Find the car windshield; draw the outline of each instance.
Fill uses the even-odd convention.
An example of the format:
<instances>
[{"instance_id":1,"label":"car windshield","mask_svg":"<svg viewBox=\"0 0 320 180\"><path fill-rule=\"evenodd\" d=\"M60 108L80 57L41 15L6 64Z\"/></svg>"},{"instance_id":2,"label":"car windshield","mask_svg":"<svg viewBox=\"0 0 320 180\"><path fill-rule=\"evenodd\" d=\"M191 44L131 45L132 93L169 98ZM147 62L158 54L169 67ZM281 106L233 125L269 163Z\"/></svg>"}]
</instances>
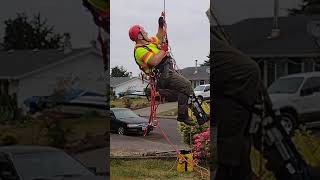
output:
<instances>
[{"instance_id":1,"label":"car windshield","mask_svg":"<svg viewBox=\"0 0 320 180\"><path fill-rule=\"evenodd\" d=\"M38 153L30 153L14 155L12 156L14 166L16 167L17 171L24 179L31 180L37 178L50 178L67 175L70 176L93 176L95 175L77 161L73 159L65 153L61 152L40 152L42 153L36 152Z\"/></svg>"},{"instance_id":2,"label":"car windshield","mask_svg":"<svg viewBox=\"0 0 320 180\"><path fill-rule=\"evenodd\" d=\"M285 78L276 80L268 89L268 91L270 94L283 93L293 93L297 92L297 91L301 85L304 79L303 77L293 77L291 78Z\"/></svg>"},{"instance_id":3,"label":"car windshield","mask_svg":"<svg viewBox=\"0 0 320 180\"><path fill-rule=\"evenodd\" d=\"M115 109L113 110L112 110L116 118L121 119L127 118L131 118L140 117L134 113L134 112L129 109Z\"/></svg>"},{"instance_id":4,"label":"car windshield","mask_svg":"<svg viewBox=\"0 0 320 180\"><path fill-rule=\"evenodd\" d=\"M198 86L193 90L196 91L203 91L205 87L206 86Z\"/></svg>"}]
</instances>

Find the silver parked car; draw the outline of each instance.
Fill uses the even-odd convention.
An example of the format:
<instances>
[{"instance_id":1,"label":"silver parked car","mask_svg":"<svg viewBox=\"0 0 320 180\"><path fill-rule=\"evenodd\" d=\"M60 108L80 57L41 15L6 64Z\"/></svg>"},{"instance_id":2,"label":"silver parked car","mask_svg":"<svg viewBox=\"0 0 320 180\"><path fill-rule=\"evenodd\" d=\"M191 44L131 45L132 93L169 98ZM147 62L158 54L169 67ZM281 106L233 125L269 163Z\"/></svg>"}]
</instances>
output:
<instances>
[{"instance_id":1,"label":"silver parked car","mask_svg":"<svg viewBox=\"0 0 320 180\"><path fill-rule=\"evenodd\" d=\"M281 122L284 126L288 132L292 133L295 127L296 127L300 124L304 124L308 126L313 126L319 124L320 120L320 72L312 72L308 73L304 73L294 74L288 76L282 77L277 80L268 88L268 92L273 103L275 109L280 109L281 113L283 117Z\"/></svg>"}]
</instances>

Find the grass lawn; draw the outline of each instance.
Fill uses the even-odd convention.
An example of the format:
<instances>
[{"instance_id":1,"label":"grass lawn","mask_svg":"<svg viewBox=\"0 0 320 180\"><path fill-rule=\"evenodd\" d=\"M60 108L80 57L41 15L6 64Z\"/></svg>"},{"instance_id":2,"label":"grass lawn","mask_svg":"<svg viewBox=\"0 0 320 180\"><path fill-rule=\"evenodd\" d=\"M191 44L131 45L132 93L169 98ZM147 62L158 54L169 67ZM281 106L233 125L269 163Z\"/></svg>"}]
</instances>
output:
<instances>
[{"instance_id":1,"label":"grass lawn","mask_svg":"<svg viewBox=\"0 0 320 180\"><path fill-rule=\"evenodd\" d=\"M108 129L107 124L107 119L105 118L80 118L76 119L68 119L65 121L64 122L64 126L67 127L72 127L73 131L73 133L71 137L71 139L80 139L78 138L83 137L87 134L94 135L103 135L106 131Z\"/></svg>"},{"instance_id":2,"label":"grass lawn","mask_svg":"<svg viewBox=\"0 0 320 180\"><path fill-rule=\"evenodd\" d=\"M175 108L173 109L159 113L158 115L165 116L177 116L178 114L178 108ZM210 105L210 101L206 101L206 102L208 105L209 107Z\"/></svg>"},{"instance_id":3,"label":"grass lawn","mask_svg":"<svg viewBox=\"0 0 320 180\"><path fill-rule=\"evenodd\" d=\"M63 120L63 127L72 128L72 133L68 139L71 140L82 138L87 134L94 135L102 135L106 132L107 126L107 122L106 118L100 117L102 118L88 118L66 119ZM41 120L36 120L38 121L29 122L20 127L12 125L8 126L1 126L0 129L1 134L11 134L17 137L19 144L36 144L47 145L47 138L45 138L45 131L39 132L41 128Z\"/></svg>"},{"instance_id":4,"label":"grass lawn","mask_svg":"<svg viewBox=\"0 0 320 180\"><path fill-rule=\"evenodd\" d=\"M131 107L141 106L141 108L146 107L150 106L149 105L149 100L148 102L147 98L141 97L143 98L131 98L132 103ZM125 107L124 100L125 99L115 99L117 100L113 100L109 103L111 103L111 107Z\"/></svg>"},{"instance_id":5,"label":"grass lawn","mask_svg":"<svg viewBox=\"0 0 320 180\"><path fill-rule=\"evenodd\" d=\"M176 160L159 160L155 159L145 160L124 160L112 159L110 163L110 172L111 172L110 176L111 180L134 180L138 179L151 180L161 180L161 179L165 180L169 179L182 180L201 180L201 175L196 172L192 172L180 173L176 171ZM205 178L208 179L210 178Z\"/></svg>"},{"instance_id":6,"label":"grass lawn","mask_svg":"<svg viewBox=\"0 0 320 180\"><path fill-rule=\"evenodd\" d=\"M175 108L173 109L159 113L158 115L165 116L177 116L178 114L178 108Z\"/></svg>"}]
</instances>

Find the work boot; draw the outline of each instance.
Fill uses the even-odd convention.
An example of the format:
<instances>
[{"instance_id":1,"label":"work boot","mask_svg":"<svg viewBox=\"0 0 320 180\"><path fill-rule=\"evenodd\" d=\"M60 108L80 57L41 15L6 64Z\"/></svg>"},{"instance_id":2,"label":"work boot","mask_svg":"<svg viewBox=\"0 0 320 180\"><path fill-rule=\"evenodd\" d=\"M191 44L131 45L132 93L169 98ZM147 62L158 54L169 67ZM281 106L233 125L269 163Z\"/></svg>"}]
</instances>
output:
<instances>
[{"instance_id":1,"label":"work boot","mask_svg":"<svg viewBox=\"0 0 320 180\"><path fill-rule=\"evenodd\" d=\"M177 120L177 121L185 123L186 125L190 125L191 126L195 125L194 121L191 120L189 116L183 115L178 115Z\"/></svg>"}]
</instances>

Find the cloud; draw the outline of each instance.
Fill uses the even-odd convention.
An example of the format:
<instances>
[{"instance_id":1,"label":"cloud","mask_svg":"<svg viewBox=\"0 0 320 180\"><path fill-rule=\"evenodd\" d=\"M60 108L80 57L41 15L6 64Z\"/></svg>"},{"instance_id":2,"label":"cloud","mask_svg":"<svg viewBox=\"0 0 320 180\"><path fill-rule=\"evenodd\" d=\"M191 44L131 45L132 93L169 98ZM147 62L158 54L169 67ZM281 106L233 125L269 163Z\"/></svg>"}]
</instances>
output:
<instances>
[{"instance_id":1,"label":"cloud","mask_svg":"<svg viewBox=\"0 0 320 180\"><path fill-rule=\"evenodd\" d=\"M210 46L209 31L209 23L207 18L205 12L209 7L209 0L205 1L199 1L187 0L183 1L179 0L171 0L166 2L168 30L168 37L179 68L194 66L194 59L205 59L208 54ZM129 0L115 0L111 2L111 57L111 67L118 65L122 65L135 75L137 75L140 71L134 61L133 52L134 43L128 38L128 30L132 24L138 24L143 25L150 35L155 35L158 27L157 22L159 16L163 10L163 0Z\"/></svg>"}]
</instances>

